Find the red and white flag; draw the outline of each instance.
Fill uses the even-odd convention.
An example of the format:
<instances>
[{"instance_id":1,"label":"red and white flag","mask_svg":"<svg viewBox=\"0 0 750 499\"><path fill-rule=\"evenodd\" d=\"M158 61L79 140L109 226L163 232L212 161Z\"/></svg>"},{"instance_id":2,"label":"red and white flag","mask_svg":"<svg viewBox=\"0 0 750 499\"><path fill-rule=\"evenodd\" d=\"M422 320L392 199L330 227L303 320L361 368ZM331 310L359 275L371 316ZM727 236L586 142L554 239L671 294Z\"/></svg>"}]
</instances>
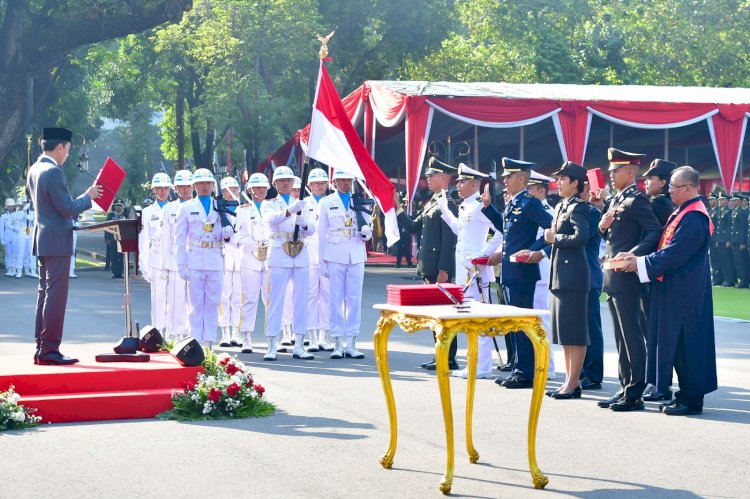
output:
<instances>
[{"instance_id":1,"label":"red and white flag","mask_svg":"<svg viewBox=\"0 0 750 499\"><path fill-rule=\"evenodd\" d=\"M381 170L367 151L345 111L344 107L337 91L326 69L325 64L321 61L307 147L307 156L325 164L334 169L343 171L365 181L383 212L385 216L384 230L389 247L399 240L399 236L394 199L394 188L387 176Z\"/></svg>"}]
</instances>

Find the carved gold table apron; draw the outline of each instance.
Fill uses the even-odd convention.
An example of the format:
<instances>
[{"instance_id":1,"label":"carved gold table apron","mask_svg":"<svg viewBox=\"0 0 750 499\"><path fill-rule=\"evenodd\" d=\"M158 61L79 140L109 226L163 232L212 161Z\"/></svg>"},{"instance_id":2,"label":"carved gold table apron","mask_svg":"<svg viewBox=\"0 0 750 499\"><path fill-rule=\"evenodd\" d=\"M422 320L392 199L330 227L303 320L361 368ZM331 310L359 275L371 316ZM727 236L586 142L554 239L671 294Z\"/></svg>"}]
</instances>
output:
<instances>
[{"instance_id":1,"label":"carved gold table apron","mask_svg":"<svg viewBox=\"0 0 750 499\"><path fill-rule=\"evenodd\" d=\"M478 336L497 336L516 331L523 331L532 342L535 356L535 372L528 425L528 459L534 487L540 489L546 486L548 479L537 466L535 451L536 429L547 376L550 349L539 315L547 312L502 305L485 304L473 302L468 312L458 312L454 306L448 305L420 306L403 306L383 304L373 305L381 314L374 336L375 357L385 395L390 425L390 436L389 447L380 462L384 468L390 469L393 463L397 442L397 417L388 364L387 345L390 332L396 324L408 333L424 330L433 330L437 336L436 349L436 369L446 434L447 460L445 472L440 485L440 491L447 495L451 491L454 468L454 448L453 419L448 366L448 353L451 342L458 333L466 333L468 341L468 377L466 409L466 445L470 463L476 463L480 457L472 442L472 416L476 376Z\"/></svg>"}]
</instances>

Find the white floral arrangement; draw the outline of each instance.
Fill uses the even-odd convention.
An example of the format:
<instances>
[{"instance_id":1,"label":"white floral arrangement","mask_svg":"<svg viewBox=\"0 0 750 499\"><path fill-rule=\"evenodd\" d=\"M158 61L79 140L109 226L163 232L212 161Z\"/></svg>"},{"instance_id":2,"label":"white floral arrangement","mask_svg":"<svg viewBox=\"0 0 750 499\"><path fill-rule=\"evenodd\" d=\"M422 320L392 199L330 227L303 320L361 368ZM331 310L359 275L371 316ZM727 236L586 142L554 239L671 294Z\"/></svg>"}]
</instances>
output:
<instances>
[{"instance_id":1,"label":"white floral arrangement","mask_svg":"<svg viewBox=\"0 0 750 499\"><path fill-rule=\"evenodd\" d=\"M271 415L275 410L274 406L263 398L266 389L254 380L246 365L238 359L225 353L217 355L206 349L203 365L203 372L198 374L195 383L186 383L182 391L173 391L172 396L173 408L158 415L160 419L189 420L222 419L256 417Z\"/></svg>"},{"instance_id":2,"label":"white floral arrangement","mask_svg":"<svg viewBox=\"0 0 750 499\"><path fill-rule=\"evenodd\" d=\"M35 409L27 407L17 404L21 397L16 391L12 384L6 391L0 393L0 431L31 428L37 425L41 422L41 417L34 415Z\"/></svg>"}]
</instances>

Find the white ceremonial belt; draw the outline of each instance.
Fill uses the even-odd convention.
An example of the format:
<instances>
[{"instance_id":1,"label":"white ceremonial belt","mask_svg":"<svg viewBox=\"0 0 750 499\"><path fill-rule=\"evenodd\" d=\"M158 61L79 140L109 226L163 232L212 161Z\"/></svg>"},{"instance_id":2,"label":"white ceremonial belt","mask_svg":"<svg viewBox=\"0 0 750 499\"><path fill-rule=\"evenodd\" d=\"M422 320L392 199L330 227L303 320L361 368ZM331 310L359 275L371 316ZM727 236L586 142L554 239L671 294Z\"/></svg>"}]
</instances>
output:
<instances>
[{"instance_id":1,"label":"white ceremonial belt","mask_svg":"<svg viewBox=\"0 0 750 499\"><path fill-rule=\"evenodd\" d=\"M280 232L276 233L272 233L271 235L271 239L290 240L294 239L293 238L293 233L283 232Z\"/></svg>"},{"instance_id":2,"label":"white ceremonial belt","mask_svg":"<svg viewBox=\"0 0 750 499\"><path fill-rule=\"evenodd\" d=\"M350 238L355 237L358 229L352 228L348 228L346 229L340 229L327 232L327 236L336 236Z\"/></svg>"},{"instance_id":3,"label":"white ceremonial belt","mask_svg":"<svg viewBox=\"0 0 750 499\"><path fill-rule=\"evenodd\" d=\"M189 240L188 243L189 246L207 249L212 248L223 248L223 243L216 241L197 241Z\"/></svg>"}]
</instances>

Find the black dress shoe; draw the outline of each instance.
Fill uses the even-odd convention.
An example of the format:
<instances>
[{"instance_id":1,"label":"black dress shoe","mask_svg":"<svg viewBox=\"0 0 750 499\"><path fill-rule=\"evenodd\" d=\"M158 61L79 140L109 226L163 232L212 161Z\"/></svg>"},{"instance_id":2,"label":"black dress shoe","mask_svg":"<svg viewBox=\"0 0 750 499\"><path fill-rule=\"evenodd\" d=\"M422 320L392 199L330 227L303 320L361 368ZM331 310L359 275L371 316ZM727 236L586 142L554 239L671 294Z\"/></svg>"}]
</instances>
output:
<instances>
[{"instance_id":1,"label":"black dress shoe","mask_svg":"<svg viewBox=\"0 0 750 499\"><path fill-rule=\"evenodd\" d=\"M528 380L520 378L520 376L516 375L511 375L510 377L501 382L501 386L510 389L518 389L529 388L533 387L533 380Z\"/></svg>"},{"instance_id":2,"label":"black dress shoe","mask_svg":"<svg viewBox=\"0 0 750 499\"><path fill-rule=\"evenodd\" d=\"M667 401L672 400L672 392L669 390L667 390L667 393L661 393L657 391L655 387L648 393L644 392L642 399L645 401L658 401L663 400Z\"/></svg>"},{"instance_id":3,"label":"black dress shoe","mask_svg":"<svg viewBox=\"0 0 750 499\"><path fill-rule=\"evenodd\" d=\"M613 404L623 398L623 394L618 392L610 398L602 401L597 402L598 407L604 408L608 408Z\"/></svg>"},{"instance_id":4,"label":"black dress shoe","mask_svg":"<svg viewBox=\"0 0 750 499\"><path fill-rule=\"evenodd\" d=\"M579 380L579 384L583 390L598 390L602 389L602 385L600 382L596 382L592 381L590 377L585 376Z\"/></svg>"},{"instance_id":5,"label":"black dress shoe","mask_svg":"<svg viewBox=\"0 0 750 499\"><path fill-rule=\"evenodd\" d=\"M433 357L433 359L427 362L420 364L420 367L424 369L429 369L429 367L430 365L435 363L435 359Z\"/></svg>"},{"instance_id":6,"label":"black dress shoe","mask_svg":"<svg viewBox=\"0 0 750 499\"><path fill-rule=\"evenodd\" d=\"M671 402L659 404L659 411L662 412L663 412L665 408L670 407L674 407L677 405L677 401L676 400L672 400Z\"/></svg>"},{"instance_id":7,"label":"black dress shoe","mask_svg":"<svg viewBox=\"0 0 750 499\"><path fill-rule=\"evenodd\" d=\"M421 367L427 370L432 370L430 371L436 370L436 365L437 365L435 360L432 361L421 365ZM459 365L458 365L457 361L453 360L449 360L448 366L449 370L456 370L460 369Z\"/></svg>"},{"instance_id":8,"label":"black dress shoe","mask_svg":"<svg viewBox=\"0 0 750 499\"><path fill-rule=\"evenodd\" d=\"M79 362L79 359L67 357L58 352L42 355L34 359L35 364L40 365L69 365L74 364Z\"/></svg>"},{"instance_id":9,"label":"black dress shoe","mask_svg":"<svg viewBox=\"0 0 750 499\"><path fill-rule=\"evenodd\" d=\"M573 391L567 393L563 393L559 391L551 395L552 398L557 399L570 399L581 398L582 391L580 386Z\"/></svg>"},{"instance_id":10,"label":"black dress shoe","mask_svg":"<svg viewBox=\"0 0 750 499\"><path fill-rule=\"evenodd\" d=\"M511 363L507 363L498 366L498 370L502 372L512 372L515 366Z\"/></svg>"},{"instance_id":11,"label":"black dress shoe","mask_svg":"<svg viewBox=\"0 0 750 499\"><path fill-rule=\"evenodd\" d=\"M619 412L626 412L638 410L643 410L645 407L642 399L636 399L627 397L623 397L618 401L611 404L609 408L614 411Z\"/></svg>"},{"instance_id":12,"label":"black dress shoe","mask_svg":"<svg viewBox=\"0 0 750 499\"><path fill-rule=\"evenodd\" d=\"M545 393L545 395L549 397L553 397L558 391L559 390L547 390ZM496 382L497 384L497 379ZM503 383L498 383L501 384Z\"/></svg>"},{"instance_id":13,"label":"black dress shoe","mask_svg":"<svg viewBox=\"0 0 750 499\"><path fill-rule=\"evenodd\" d=\"M676 403L678 404L665 406L662 411L664 414L669 415L683 416L692 415L697 415L702 414L702 407L694 407L688 406L680 403Z\"/></svg>"}]
</instances>

